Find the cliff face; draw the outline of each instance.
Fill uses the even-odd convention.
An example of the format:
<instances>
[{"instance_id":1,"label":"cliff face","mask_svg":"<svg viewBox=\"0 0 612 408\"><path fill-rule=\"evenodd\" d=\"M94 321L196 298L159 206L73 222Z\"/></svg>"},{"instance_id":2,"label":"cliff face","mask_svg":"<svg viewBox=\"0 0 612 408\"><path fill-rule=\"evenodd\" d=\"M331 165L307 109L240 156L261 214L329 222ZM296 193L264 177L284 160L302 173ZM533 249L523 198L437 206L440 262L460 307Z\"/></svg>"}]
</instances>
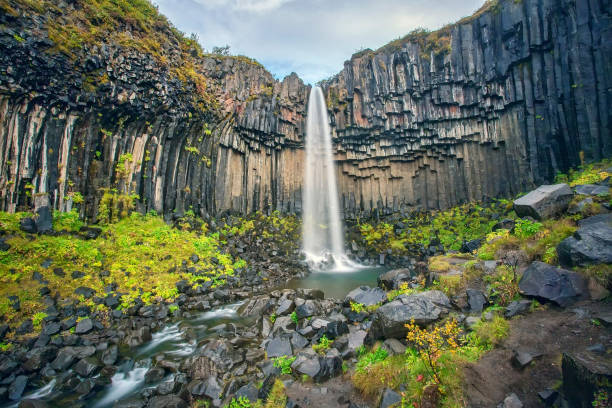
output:
<instances>
[{"instance_id":1,"label":"cliff face","mask_svg":"<svg viewBox=\"0 0 612 408\"><path fill-rule=\"evenodd\" d=\"M277 81L261 66L248 58L201 55L193 72L186 72L196 81L181 81L167 65L145 52L110 42L84 46L74 55L56 52L48 31L50 16L32 15L30 11L2 14L0 80L0 209L12 211L30 208L33 196L48 193L55 208L65 210L72 207L76 191L83 195L82 213L94 219L104 190L115 189L121 193L138 195L137 204L142 211L155 210L160 213L183 212L191 209L203 215L232 209L243 213L263 209L295 210L295 202L300 203L301 161L300 139L303 132L303 119L308 90L296 75ZM73 13L79 10L79 1L62 4L61 13ZM170 58L178 58L178 46L169 50ZM203 98L193 98L200 92Z\"/></svg>"},{"instance_id":2,"label":"cliff face","mask_svg":"<svg viewBox=\"0 0 612 408\"><path fill-rule=\"evenodd\" d=\"M403 44L391 44L375 52L361 52L346 63L341 73L325 83L334 128L342 198L346 209L421 207L440 208L471 200L515 194L537 184L551 181L556 172L580 163L580 151L586 161L612 155L611 111L612 67L612 2L593 0L522 0L498 2L483 13L432 35L416 34Z\"/></svg>"},{"instance_id":3,"label":"cliff face","mask_svg":"<svg viewBox=\"0 0 612 408\"><path fill-rule=\"evenodd\" d=\"M301 207L302 161L308 88L295 74L277 82L262 66L246 58L203 55L185 45L162 20L155 29L165 31L164 55L160 57L142 48L126 46L131 41L104 40L80 45L77 52L59 52L51 21L83 9L83 0L64 1L47 13L18 10L16 1L0 2L5 11L0 17L0 209L13 211L28 208L34 195L47 193L56 209L70 209L77 191L84 196L81 213L94 219L105 188L138 195L138 208L168 214L192 209L203 216L230 210L243 213L259 210L299 211ZM417 34L373 52L364 52L352 57L339 75L323 83L330 109L341 194L345 212L447 207L465 201L513 194L551 179L555 172L580 163L580 152L586 161L612 155L611 113L612 65L611 2L594 0L507 0L472 18L434 34ZM174 67L171 61L186 57L190 63Z\"/></svg>"}]
</instances>

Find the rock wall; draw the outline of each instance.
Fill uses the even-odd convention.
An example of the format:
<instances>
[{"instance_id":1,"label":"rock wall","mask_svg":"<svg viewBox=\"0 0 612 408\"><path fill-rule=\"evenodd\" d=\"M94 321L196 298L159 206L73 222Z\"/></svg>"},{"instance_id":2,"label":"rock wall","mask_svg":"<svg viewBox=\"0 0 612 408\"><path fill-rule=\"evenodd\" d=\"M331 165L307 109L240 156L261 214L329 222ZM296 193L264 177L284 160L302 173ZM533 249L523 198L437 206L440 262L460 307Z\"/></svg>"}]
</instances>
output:
<instances>
[{"instance_id":1,"label":"rock wall","mask_svg":"<svg viewBox=\"0 0 612 408\"><path fill-rule=\"evenodd\" d=\"M342 203L347 215L379 209L384 212L420 208L444 208L465 201L512 195L549 180L570 166L612 155L611 110L612 69L611 2L606 0L505 0L481 14L441 31L438 36L447 36L449 47L431 50L416 37L352 57L337 76L322 83L330 110ZM243 57L202 56L197 69L204 75L214 108L195 110L192 97L197 87L185 87L166 67L147 54L113 44L85 47L76 60L52 51L53 42L46 36L44 18L2 16L0 29L0 209L14 211L29 208L35 194L49 194L56 209L71 209L76 191L85 196L79 210L93 220L105 188L138 195L138 209L168 214L192 210L201 215L262 210L300 211L306 104L310 88L294 74L278 82L261 66Z\"/></svg>"},{"instance_id":2,"label":"rock wall","mask_svg":"<svg viewBox=\"0 0 612 408\"><path fill-rule=\"evenodd\" d=\"M447 35L449 45L430 52L417 35L404 44L391 44L375 52L361 52L346 63L342 72L324 84L332 116L339 168L340 189L346 210L421 208L442 208L466 201L511 195L553 179L556 172L580 164L580 160L594 160L612 156L611 112L612 66L612 2L595 0L507 0L494 4L489 10L441 31L433 40Z\"/></svg>"}]
</instances>

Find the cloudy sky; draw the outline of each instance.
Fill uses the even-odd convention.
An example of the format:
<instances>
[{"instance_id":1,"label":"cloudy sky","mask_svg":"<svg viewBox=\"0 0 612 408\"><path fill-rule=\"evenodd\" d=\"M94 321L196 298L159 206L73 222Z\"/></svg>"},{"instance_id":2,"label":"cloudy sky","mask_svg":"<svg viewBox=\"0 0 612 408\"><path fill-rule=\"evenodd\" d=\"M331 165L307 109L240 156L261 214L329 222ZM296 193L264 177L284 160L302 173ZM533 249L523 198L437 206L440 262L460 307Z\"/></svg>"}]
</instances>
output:
<instances>
[{"instance_id":1,"label":"cloudy sky","mask_svg":"<svg viewBox=\"0 0 612 408\"><path fill-rule=\"evenodd\" d=\"M186 33L196 33L203 47L209 51L215 46L230 45L232 54L241 54L257 59L279 79L292 72L297 72L305 82L313 83L333 75L341 70L345 61L356 51L363 48L375 49L419 27L434 29L470 14L483 4L483 0L253 0L152 0L177 28Z\"/></svg>"}]
</instances>

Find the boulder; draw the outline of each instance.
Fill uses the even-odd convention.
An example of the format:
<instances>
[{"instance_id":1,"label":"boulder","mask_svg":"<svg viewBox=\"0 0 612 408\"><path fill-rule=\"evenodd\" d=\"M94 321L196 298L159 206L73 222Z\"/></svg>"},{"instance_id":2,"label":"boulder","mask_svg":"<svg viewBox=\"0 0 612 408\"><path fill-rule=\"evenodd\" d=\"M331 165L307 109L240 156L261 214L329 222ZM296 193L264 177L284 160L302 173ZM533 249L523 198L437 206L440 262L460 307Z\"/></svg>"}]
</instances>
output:
<instances>
[{"instance_id":1,"label":"boulder","mask_svg":"<svg viewBox=\"0 0 612 408\"><path fill-rule=\"evenodd\" d=\"M473 239L475 240L468 241L464 241L460 250L461 252L466 253L472 253L476 251L481 247L483 243L483 239Z\"/></svg>"},{"instance_id":2,"label":"boulder","mask_svg":"<svg viewBox=\"0 0 612 408\"><path fill-rule=\"evenodd\" d=\"M486 298L482 291L478 290L471 289L467 289L466 291L469 308L471 313L482 313L484 306L487 302Z\"/></svg>"},{"instance_id":3,"label":"boulder","mask_svg":"<svg viewBox=\"0 0 612 408\"><path fill-rule=\"evenodd\" d=\"M608 186L593 184L585 184L583 185L578 185L574 186L574 193L581 195L594 195L592 196L601 195L606 195L610 194L610 189Z\"/></svg>"},{"instance_id":4,"label":"boulder","mask_svg":"<svg viewBox=\"0 0 612 408\"><path fill-rule=\"evenodd\" d=\"M47 408L49 407L47 403L45 401L36 399L24 399L19 402L18 408Z\"/></svg>"},{"instance_id":5,"label":"boulder","mask_svg":"<svg viewBox=\"0 0 612 408\"><path fill-rule=\"evenodd\" d=\"M401 406L402 396L396 392L386 387L381 396L380 405L379 403L379 408L393 408Z\"/></svg>"},{"instance_id":6,"label":"boulder","mask_svg":"<svg viewBox=\"0 0 612 408\"><path fill-rule=\"evenodd\" d=\"M226 340L220 339L211 341L200 350L199 355L185 361L183 369L188 370L192 379L205 379L212 376L221 375L231 371L232 368L244 361L244 356L242 351L235 350L230 342Z\"/></svg>"},{"instance_id":7,"label":"boulder","mask_svg":"<svg viewBox=\"0 0 612 408\"><path fill-rule=\"evenodd\" d=\"M403 338L406 334L405 324L413 319L418 324L427 324L436 321L440 316L442 309L435 304L425 293L398 297L397 299L378 308L373 315L370 329L366 338L366 342L370 344L381 338Z\"/></svg>"},{"instance_id":8,"label":"boulder","mask_svg":"<svg viewBox=\"0 0 612 408\"><path fill-rule=\"evenodd\" d=\"M388 298L385 291L379 288L371 288L368 286L361 286L348 293L344 301L346 305L350 304L352 302L363 304L365 306L370 306L375 305L384 301Z\"/></svg>"},{"instance_id":9,"label":"boulder","mask_svg":"<svg viewBox=\"0 0 612 408\"><path fill-rule=\"evenodd\" d=\"M40 234L50 233L53 229L52 221L53 221L49 196L46 194L42 195L38 195L34 197L34 203L36 216L35 219L37 231Z\"/></svg>"},{"instance_id":10,"label":"boulder","mask_svg":"<svg viewBox=\"0 0 612 408\"><path fill-rule=\"evenodd\" d=\"M73 368L75 372L77 372L80 376L85 377L89 377L93 375L97 371L101 368L97 360L91 357L81 359L81 360L75 364Z\"/></svg>"},{"instance_id":11,"label":"boulder","mask_svg":"<svg viewBox=\"0 0 612 408\"><path fill-rule=\"evenodd\" d=\"M560 306L565 307L584 296L588 293L585 280L579 274L552 266L541 262L533 262L525 271L519 282L519 289L522 294L526 296L534 297L555 303Z\"/></svg>"},{"instance_id":12,"label":"boulder","mask_svg":"<svg viewBox=\"0 0 612 408\"><path fill-rule=\"evenodd\" d=\"M404 269L396 269L388 271L380 275L377 279L377 283L380 288L387 290L391 290L398 289L401 284L410 280L411 278L411 273L410 269Z\"/></svg>"},{"instance_id":13,"label":"boulder","mask_svg":"<svg viewBox=\"0 0 612 408\"><path fill-rule=\"evenodd\" d=\"M13 401L20 400L23 393L28 383L28 377L24 375L19 375L13 381L8 388L8 398Z\"/></svg>"},{"instance_id":14,"label":"boulder","mask_svg":"<svg viewBox=\"0 0 612 408\"><path fill-rule=\"evenodd\" d=\"M567 210L573 195L571 188L566 184L557 184L555 185L543 185L532 191L526 195L514 201L514 208L518 216L522 217L529 216L540 220L550 218Z\"/></svg>"},{"instance_id":15,"label":"boulder","mask_svg":"<svg viewBox=\"0 0 612 408\"><path fill-rule=\"evenodd\" d=\"M506 397L502 403L498 405L498 408L523 408L523 404L519 398L514 392Z\"/></svg>"},{"instance_id":16,"label":"boulder","mask_svg":"<svg viewBox=\"0 0 612 408\"><path fill-rule=\"evenodd\" d=\"M612 390L612 359L609 355L605 356L598 355L587 352L573 352L571 353L564 353L562 359L563 393L568 402L571 407L582 408L593 407L593 402L595 394L600 391L606 392L611 396Z\"/></svg>"},{"instance_id":17,"label":"boulder","mask_svg":"<svg viewBox=\"0 0 612 408\"><path fill-rule=\"evenodd\" d=\"M242 386L235 394L235 398L237 399L242 397L247 399L252 403L256 402L258 398L258 393L259 391L257 387L253 383L249 383L249 384Z\"/></svg>"},{"instance_id":18,"label":"boulder","mask_svg":"<svg viewBox=\"0 0 612 408\"><path fill-rule=\"evenodd\" d=\"M566 267L583 266L595 264L612 263L612 224L605 222L596 222L582 226L575 232L573 236L567 238L560 243L557 248L557 252L560 263Z\"/></svg>"},{"instance_id":19,"label":"boulder","mask_svg":"<svg viewBox=\"0 0 612 408\"><path fill-rule=\"evenodd\" d=\"M75 330L75 334L84 334L88 333L93 329L94 325L92 319L88 318L87 318L80 320L76 325Z\"/></svg>"},{"instance_id":20,"label":"boulder","mask_svg":"<svg viewBox=\"0 0 612 408\"><path fill-rule=\"evenodd\" d=\"M94 227L82 226L79 230L80 235L84 237L87 240L95 239L99 237L102 232L101 228Z\"/></svg>"},{"instance_id":21,"label":"boulder","mask_svg":"<svg viewBox=\"0 0 612 408\"><path fill-rule=\"evenodd\" d=\"M270 340L266 345L266 353L268 358L272 358L284 356L290 356L293 354L292 349L291 342L289 338L276 337Z\"/></svg>"},{"instance_id":22,"label":"boulder","mask_svg":"<svg viewBox=\"0 0 612 408\"><path fill-rule=\"evenodd\" d=\"M306 300L304 303L296 307L295 310L298 319L301 319L316 315L319 309L316 302L313 300Z\"/></svg>"},{"instance_id":23,"label":"boulder","mask_svg":"<svg viewBox=\"0 0 612 408\"><path fill-rule=\"evenodd\" d=\"M165 374L165 372L164 368L160 367L151 367L145 374L144 378L145 384L151 384L156 383L160 381L164 378Z\"/></svg>"},{"instance_id":24,"label":"boulder","mask_svg":"<svg viewBox=\"0 0 612 408\"><path fill-rule=\"evenodd\" d=\"M37 232L36 223L33 218L29 217L25 218L20 219L20 229L24 232L34 234Z\"/></svg>"},{"instance_id":25,"label":"boulder","mask_svg":"<svg viewBox=\"0 0 612 408\"><path fill-rule=\"evenodd\" d=\"M520 314L522 314L528 310L531 304L531 301L522 299L524 300L513 301L506 307L504 315L506 318L510 318Z\"/></svg>"}]
</instances>

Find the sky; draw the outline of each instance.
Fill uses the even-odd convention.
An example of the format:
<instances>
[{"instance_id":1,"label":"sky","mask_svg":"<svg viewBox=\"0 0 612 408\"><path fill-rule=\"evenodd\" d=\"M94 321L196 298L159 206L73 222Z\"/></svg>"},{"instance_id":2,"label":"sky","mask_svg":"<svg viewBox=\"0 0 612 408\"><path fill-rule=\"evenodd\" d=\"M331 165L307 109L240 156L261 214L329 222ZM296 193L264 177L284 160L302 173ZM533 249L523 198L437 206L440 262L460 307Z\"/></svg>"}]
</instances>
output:
<instances>
[{"instance_id":1,"label":"sky","mask_svg":"<svg viewBox=\"0 0 612 408\"><path fill-rule=\"evenodd\" d=\"M356 51L366 48L375 49L418 28L435 29L471 14L483 4L483 0L267 0L152 0L176 27L187 34L196 33L201 44L208 52L215 46L229 45L231 54L248 56L259 61L279 80L294 71L307 83L313 84L334 75L342 70L344 62Z\"/></svg>"}]
</instances>

